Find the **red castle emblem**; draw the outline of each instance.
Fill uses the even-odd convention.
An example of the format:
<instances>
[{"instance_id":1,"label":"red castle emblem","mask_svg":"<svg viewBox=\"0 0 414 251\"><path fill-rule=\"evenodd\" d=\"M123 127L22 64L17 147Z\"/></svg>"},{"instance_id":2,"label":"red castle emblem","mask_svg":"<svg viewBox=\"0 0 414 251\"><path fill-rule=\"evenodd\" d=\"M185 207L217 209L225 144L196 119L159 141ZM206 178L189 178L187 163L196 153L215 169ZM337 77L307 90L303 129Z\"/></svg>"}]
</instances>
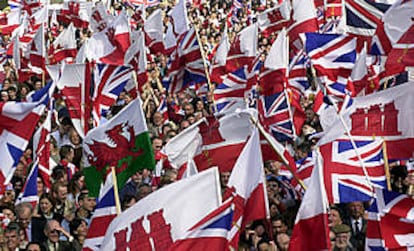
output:
<instances>
[{"instance_id":1,"label":"red castle emblem","mask_svg":"<svg viewBox=\"0 0 414 251\"><path fill-rule=\"evenodd\" d=\"M370 106L369 109L359 108L350 116L352 120L352 127L351 134L357 136L394 136L401 135L401 132L398 131L398 111L395 107L394 102L383 105L378 104Z\"/></svg>"}]
</instances>

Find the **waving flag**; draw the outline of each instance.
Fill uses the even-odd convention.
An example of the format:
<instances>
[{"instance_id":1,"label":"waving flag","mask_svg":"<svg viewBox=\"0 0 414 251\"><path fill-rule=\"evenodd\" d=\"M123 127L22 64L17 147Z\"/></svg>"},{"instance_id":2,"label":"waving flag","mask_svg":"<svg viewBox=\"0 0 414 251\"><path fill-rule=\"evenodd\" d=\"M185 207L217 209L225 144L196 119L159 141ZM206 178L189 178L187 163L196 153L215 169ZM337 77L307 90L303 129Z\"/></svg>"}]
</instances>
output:
<instances>
[{"instance_id":1,"label":"waving flag","mask_svg":"<svg viewBox=\"0 0 414 251\"><path fill-rule=\"evenodd\" d=\"M311 175L315 165L312 152L309 152L307 156L295 162L297 167L296 170L296 174L299 179L303 181L303 182L306 187L309 187L311 178ZM302 189L295 179L291 179L291 183L295 188L295 190L300 191L302 191Z\"/></svg>"},{"instance_id":2,"label":"waving flag","mask_svg":"<svg viewBox=\"0 0 414 251\"><path fill-rule=\"evenodd\" d=\"M45 69L46 59L46 51L44 35L45 36L44 30L44 26L42 24L37 31L36 34L33 39L30 49L30 61L31 65L39 68L43 70Z\"/></svg>"},{"instance_id":3,"label":"waving flag","mask_svg":"<svg viewBox=\"0 0 414 251\"><path fill-rule=\"evenodd\" d=\"M38 203L39 197L37 193L37 187L38 167L38 163L36 160L33 165L31 170L26 179L26 181L21 192L16 200L16 205L23 202L27 202L31 204L35 209Z\"/></svg>"},{"instance_id":4,"label":"waving flag","mask_svg":"<svg viewBox=\"0 0 414 251\"><path fill-rule=\"evenodd\" d=\"M258 26L256 23L245 28L237 34L234 40L231 45L227 55L226 68L226 72L233 72L237 70L246 65L249 65L252 60L256 57L257 51L257 40Z\"/></svg>"},{"instance_id":5,"label":"waving flag","mask_svg":"<svg viewBox=\"0 0 414 251\"><path fill-rule=\"evenodd\" d=\"M414 200L407 195L389 191L382 189L376 189L376 197L368 210L368 217L366 237L366 250L372 251L377 250L411 250L414 246L414 240L413 236L414 230L414 217L412 213L414 209Z\"/></svg>"},{"instance_id":6,"label":"waving flag","mask_svg":"<svg viewBox=\"0 0 414 251\"><path fill-rule=\"evenodd\" d=\"M368 37L372 37L375 33L377 27L381 22L382 17L391 5L384 3L366 0L345 0L346 26L346 30L348 34L352 34L357 36Z\"/></svg>"},{"instance_id":7,"label":"waving flag","mask_svg":"<svg viewBox=\"0 0 414 251\"><path fill-rule=\"evenodd\" d=\"M125 54L125 58L124 59L125 65L131 65L135 71L137 75L137 80L138 90L131 90L127 92L134 92L136 93L132 95L135 99L137 91L142 91L143 86L147 82L148 78L147 69L147 49L145 46L144 33L140 31L136 33L131 33L136 35L136 39L132 41L132 45L128 49ZM126 89L131 89L130 87Z\"/></svg>"},{"instance_id":8,"label":"waving flag","mask_svg":"<svg viewBox=\"0 0 414 251\"><path fill-rule=\"evenodd\" d=\"M147 19L144 23L145 42L146 46L150 49L153 54L155 54L158 52L163 52L164 50L163 37L163 30L162 13L161 9L156 9Z\"/></svg>"},{"instance_id":9,"label":"waving flag","mask_svg":"<svg viewBox=\"0 0 414 251\"><path fill-rule=\"evenodd\" d=\"M0 166L0 184L8 184L13 175L14 169L27 146L34 130L55 88L55 83L51 83L46 86L32 95L28 101L24 103L8 102L0 102L0 157L1 161Z\"/></svg>"},{"instance_id":10,"label":"waving flag","mask_svg":"<svg viewBox=\"0 0 414 251\"><path fill-rule=\"evenodd\" d=\"M212 82L221 83L224 79L226 73L226 69L227 55L230 48L230 43L227 34L227 29L226 27L222 35L222 38L215 52L211 69L210 78Z\"/></svg>"},{"instance_id":11,"label":"waving flag","mask_svg":"<svg viewBox=\"0 0 414 251\"><path fill-rule=\"evenodd\" d=\"M327 193L328 199L330 203L346 203L354 201L369 201L373 194L373 186L386 187L386 182L383 151L383 141L377 138L376 140L372 140L355 141L357 149L353 148L351 143L348 139L338 140L321 146L320 150L323 160L322 166L324 173L324 182ZM367 169L366 177L362 165ZM363 164L359 160L357 154L361 157Z\"/></svg>"},{"instance_id":12,"label":"waving flag","mask_svg":"<svg viewBox=\"0 0 414 251\"><path fill-rule=\"evenodd\" d=\"M345 97L347 86L347 80L351 73L355 63L356 57L356 39L346 35L330 34L305 33L305 50L311 60L311 64L316 68L316 73L318 77L322 78L328 94L341 98Z\"/></svg>"},{"instance_id":13,"label":"waving flag","mask_svg":"<svg viewBox=\"0 0 414 251\"><path fill-rule=\"evenodd\" d=\"M152 193L121 214L119 217L115 218L109 226L100 250L125 250L129 249L144 250L156 250L158 251L167 250L179 240L185 237L187 233L192 227L220 205L221 201L220 189L218 177L218 171L215 167L190 177L178 181Z\"/></svg>"},{"instance_id":14,"label":"waving flag","mask_svg":"<svg viewBox=\"0 0 414 251\"><path fill-rule=\"evenodd\" d=\"M232 247L237 247L240 233L240 228L245 226L246 223L259 219L269 218L269 210L264 170L262 157L260 149L260 144L259 133L257 129L254 129L248 141L239 156L236 162L228 182L228 187L225 192L225 196L234 196L235 208L233 219L234 224L229 232L228 238Z\"/></svg>"},{"instance_id":15,"label":"waving flag","mask_svg":"<svg viewBox=\"0 0 414 251\"><path fill-rule=\"evenodd\" d=\"M137 98L129 104L120 112L107 122L91 130L86 136L83 143L85 166L88 168L84 168L85 179L90 193L96 197L99 193L99 189L108 169L112 166L116 166L118 185L121 189L128 179L137 171L144 168L153 169L155 166L153 153L144 114L142 108L141 100Z\"/></svg>"},{"instance_id":16,"label":"waving flag","mask_svg":"<svg viewBox=\"0 0 414 251\"><path fill-rule=\"evenodd\" d=\"M324 174L321 166L315 166L312 173L310 183L305 193L296 218L289 246L289 250L295 251L306 250L330 250L331 245L329 236L328 215L329 204L324 186Z\"/></svg>"},{"instance_id":17,"label":"waving flag","mask_svg":"<svg viewBox=\"0 0 414 251\"><path fill-rule=\"evenodd\" d=\"M58 16L58 21L59 21L66 24L74 23L72 24L77 28L88 28L90 16L91 13L89 13L92 8L93 4L92 2L85 2L77 0L70 0L72 1L64 2L63 7Z\"/></svg>"},{"instance_id":18,"label":"waving flag","mask_svg":"<svg viewBox=\"0 0 414 251\"><path fill-rule=\"evenodd\" d=\"M52 170L58 163L54 163L54 160L50 158L50 141L51 135L50 137L52 118L52 112L53 111L49 110L46 117L44 122L34 134L33 137L33 148L34 158L35 162L38 162L38 175L41 176L45 186L49 189L51 189L51 181L50 183L51 178Z\"/></svg>"},{"instance_id":19,"label":"waving flag","mask_svg":"<svg viewBox=\"0 0 414 251\"><path fill-rule=\"evenodd\" d=\"M289 1L284 1L278 5L259 14L257 18L259 24L259 28L265 35L269 35L274 32L279 31L284 27L288 25L290 20L291 6Z\"/></svg>"},{"instance_id":20,"label":"waving flag","mask_svg":"<svg viewBox=\"0 0 414 251\"><path fill-rule=\"evenodd\" d=\"M224 203L192 227L187 233L185 238L176 241L170 250L182 251L199 250L197 251L220 250L226 250L228 247L228 241L227 236L232 226L232 222L234 213L234 205L231 199L228 202Z\"/></svg>"},{"instance_id":21,"label":"waving flag","mask_svg":"<svg viewBox=\"0 0 414 251\"><path fill-rule=\"evenodd\" d=\"M306 32L316 32L319 30L318 23L314 1L302 0L292 0L292 15L291 22L288 29L288 33L289 35L291 48L297 51L303 48L302 42L300 41L299 34Z\"/></svg>"},{"instance_id":22,"label":"waving flag","mask_svg":"<svg viewBox=\"0 0 414 251\"><path fill-rule=\"evenodd\" d=\"M176 93L180 91L185 90L188 86L193 85L200 84L208 82L207 81L205 74L204 62L202 56L199 43L197 39L196 29L192 28L182 36L178 45L176 49L173 53L171 62L169 63L169 67L168 71L172 78L169 88L169 93Z\"/></svg>"},{"instance_id":23,"label":"waving flag","mask_svg":"<svg viewBox=\"0 0 414 251\"><path fill-rule=\"evenodd\" d=\"M179 0L177 4L173 7L169 14L170 21L168 24L167 29L164 40L164 45L166 52L172 52L177 46L179 42L181 35L187 32L190 28L190 23L188 19L187 12L186 3L185 5L186 0Z\"/></svg>"},{"instance_id":24,"label":"waving flag","mask_svg":"<svg viewBox=\"0 0 414 251\"><path fill-rule=\"evenodd\" d=\"M84 243L83 247L83 251L98 251L104 239L105 234L107 229L109 225L112 221L117 215L114 186L112 173L109 173L107 177L104 185L100 192L97 204L89 226L87 236Z\"/></svg>"},{"instance_id":25,"label":"waving flag","mask_svg":"<svg viewBox=\"0 0 414 251\"><path fill-rule=\"evenodd\" d=\"M128 66L121 66L102 64L96 64L94 68L94 91L92 96L93 108L92 112L94 121L96 126L99 124L102 114L106 113L109 109L116 101L119 95L124 89L128 82L132 77L132 68Z\"/></svg>"},{"instance_id":26,"label":"waving flag","mask_svg":"<svg viewBox=\"0 0 414 251\"><path fill-rule=\"evenodd\" d=\"M396 44L394 44L388 56L387 61L385 67L388 68L393 68L394 65L397 65L401 67L410 67L414 66L414 35L413 37L414 29L414 23L412 23L411 27L403 34Z\"/></svg>"},{"instance_id":27,"label":"waving flag","mask_svg":"<svg viewBox=\"0 0 414 251\"><path fill-rule=\"evenodd\" d=\"M74 126L82 139L89 129L89 122L91 106L90 105L90 79L91 77L89 64L68 64L61 67L47 66L49 73L54 81L57 82L57 87L61 92Z\"/></svg>"},{"instance_id":28,"label":"waving flag","mask_svg":"<svg viewBox=\"0 0 414 251\"><path fill-rule=\"evenodd\" d=\"M217 113L222 113L235 111L238 108L242 109L246 107L245 99L245 95L247 84L247 67L243 67L235 71L228 74L224 79L222 83L218 84L214 90L214 97L216 109Z\"/></svg>"},{"instance_id":29,"label":"waving flag","mask_svg":"<svg viewBox=\"0 0 414 251\"><path fill-rule=\"evenodd\" d=\"M71 23L65 30L60 33L53 43L53 54L51 60L53 63L57 63L67 58L75 58L77 53L76 31L74 26Z\"/></svg>"}]
</instances>

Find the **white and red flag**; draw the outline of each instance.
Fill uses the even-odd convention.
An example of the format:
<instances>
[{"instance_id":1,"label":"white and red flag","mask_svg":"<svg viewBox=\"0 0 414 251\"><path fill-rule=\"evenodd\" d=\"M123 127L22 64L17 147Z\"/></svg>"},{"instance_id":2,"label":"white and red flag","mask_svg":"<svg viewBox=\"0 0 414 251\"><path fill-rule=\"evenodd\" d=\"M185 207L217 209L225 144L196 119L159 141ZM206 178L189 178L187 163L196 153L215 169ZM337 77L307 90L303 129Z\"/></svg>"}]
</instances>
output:
<instances>
[{"instance_id":1,"label":"white and red flag","mask_svg":"<svg viewBox=\"0 0 414 251\"><path fill-rule=\"evenodd\" d=\"M230 43L227 34L227 30L226 27L222 35L222 38L219 45L217 47L213 59L212 68L211 66L210 81L218 83L222 83L225 77L226 71L226 69L227 55L230 48Z\"/></svg>"},{"instance_id":2,"label":"white and red flag","mask_svg":"<svg viewBox=\"0 0 414 251\"><path fill-rule=\"evenodd\" d=\"M234 40L231 45L227 55L226 68L226 72L233 72L246 65L250 64L256 56L257 52L257 46L258 26L256 23L245 28L237 34Z\"/></svg>"},{"instance_id":3,"label":"white and red flag","mask_svg":"<svg viewBox=\"0 0 414 251\"><path fill-rule=\"evenodd\" d=\"M145 35L145 42L146 46L150 49L153 54L156 54L164 51L163 34L163 24L162 13L161 9L156 9L147 19L144 23L144 28L143 28Z\"/></svg>"},{"instance_id":4,"label":"white and red flag","mask_svg":"<svg viewBox=\"0 0 414 251\"><path fill-rule=\"evenodd\" d=\"M298 250L330 250L330 244L328 220L328 213L329 205L323 183L324 181L322 168L318 163L317 159L312 173L310 183L305 193L296 218L289 246L289 250L293 251ZM315 157L320 159L320 156Z\"/></svg>"},{"instance_id":5,"label":"white and red flag","mask_svg":"<svg viewBox=\"0 0 414 251\"><path fill-rule=\"evenodd\" d=\"M178 46L178 42L182 34L186 33L190 28L190 23L187 17L187 13L186 2L185 0L179 0L179 1L168 14L170 21L168 24L166 33L164 39L164 47L167 55L171 52Z\"/></svg>"},{"instance_id":6,"label":"white and red flag","mask_svg":"<svg viewBox=\"0 0 414 251\"><path fill-rule=\"evenodd\" d=\"M229 232L228 238L231 246L237 249L241 228L245 227L245 224L254 220L269 218L269 210L266 186L264 168L260 145L259 133L257 129L254 129L248 141L241 152L232 170L224 196L234 197L235 209L233 220L234 224Z\"/></svg>"},{"instance_id":7,"label":"white and red flag","mask_svg":"<svg viewBox=\"0 0 414 251\"><path fill-rule=\"evenodd\" d=\"M70 64L62 65L62 67L57 67L47 66L48 71L54 82L57 82L57 87L60 91L67 107L75 129L79 134L81 138L84 138L89 129L89 121L91 112L90 93L91 76L89 63L87 64Z\"/></svg>"},{"instance_id":8,"label":"white and red flag","mask_svg":"<svg viewBox=\"0 0 414 251\"><path fill-rule=\"evenodd\" d=\"M184 238L189 230L221 204L221 198L218 171L215 167L198 174L169 185L150 194L144 198L113 220L109 226L100 250L142 250L168 250L178 240Z\"/></svg>"},{"instance_id":9,"label":"white and red flag","mask_svg":"<svg viewBox=\"0 0 414 251\"><path fill-rule=\"evenodd\" d=\"M147 50L145 43L144 32L138 31L136 34L136 38L128 49L125 54L125 58L124 59L125 65L131 65L135 71L137 75L137 80L138 90L142 92L142 88L148 79L147 66Z\"/></svg>"},{"instance_id":10,"label":"white and red flag","mask_svg":"<svg viewBox=\"0 0 414 251\"><path fill-rule=\"evenodd\" d=\"M314 1L302 0L292 0L292 11L291 24L289 25L288 32L291 48L296 51L299 51L303 46L301 40L300 42L299 34L307 32L316 32L319 30L318 23Z\"/></svg>"},{"instance_id":11,"label":"white and red flag","mask_svg":"<svg viewBox=\"0 0 414 251\"><path fill-rule=\"evenodd\" d=\"M62 31L52 44L52 54L50 60L51 64L55 64L60 62L66 59L71 60L76 57L77 52L76 31L75 27L71 24L63 31Z\"/></svg>"},{"instance_id":12,"label":"white and red flag","mask_svg":"<svg viewBox=\"0 0 414 251\"><path fill-rule=\"evenodd\" d=\"M274 32L280 31L284 27L288 25L290 21L291 11L291 6L290 1L284 1L278 5L259 14L257 18L259 24L259 28L266 37Z\"/></svg>"}]
</instances>

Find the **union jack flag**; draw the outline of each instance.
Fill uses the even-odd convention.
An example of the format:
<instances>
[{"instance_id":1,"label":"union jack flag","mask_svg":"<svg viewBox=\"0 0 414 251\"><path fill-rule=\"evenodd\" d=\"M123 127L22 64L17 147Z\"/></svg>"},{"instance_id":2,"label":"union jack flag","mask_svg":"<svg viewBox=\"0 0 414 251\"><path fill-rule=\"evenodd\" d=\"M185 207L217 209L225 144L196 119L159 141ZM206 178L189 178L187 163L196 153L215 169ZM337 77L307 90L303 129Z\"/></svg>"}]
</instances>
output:
<instances>
[{"instance_id":1,"label":"union jack flag","mask_svg":"<svg viewBox=\"0 0 414 251\"><path fill-rule=\"evenodd\" d=\"M192 28L182 36L177 48L174 53L172 57L173 57L169 65L169 73L172 77L171 82L169 88L170 93L176 93L183 90L187 88L188 86L207 82L205 72L204 64L196 34L195 30L196 29Z\"/></svg>"},{"instance_id":2,"label":"union jack flag","mask_svg":"<svg viewBox=\"0 0 414 251\"><path fill-rule=\"evenodd\" d=\"M37 187L38 167L38 162L36 161L33 166L27 178L21 193L19 195L16 201L16 205L23 202L27 202L31 204L34 208L37 206L38 200Z\"/></svg>"},{"instance_id":3,"label":"union jack flag","mask_svg":"<svg viewBox=\"0 0 414 251\"><path fill-rule=\"evenodd\" d=\"M259 119L264 128L269 132L275 137L277 141L285 141L294 139L295 135L291 116L288 101L285 92L281 92L266 96L261 96L258 102Z\"/></svg>"},{"instance_id":4,"label":"union jack flag","mask_svg":"<svg viewBox=\"0 0 414 251\"><path fill-rule=\"evenodd\" d=\"M357 36L368 37L372 37L375 33L376 28L381 22L382 17L391 5L384 3L366 0L345 0L346 25L347 33L352 34Z\"/></svg>"},{"instance_id":5,"label":"union jack flag","mask_svg":"<svg viewBox=\"0 0 414 251\"><path fill-rule=\"evenodd\" d=\"M233 110L237 108L245 107L244 99L247 83L247 71L246 66L241 68L236 71L228 74L221 84L217 85L214 91L214 95L216 110L217 112L221 112Z\"/></svg>"},{"instance_id":6,"label":"union jack flag","mask_svg":"<svg viewBox=\"0 0 414 251\"><path fill-rule=\"evenodd\" d=\"M322 81L327 89L327 93L340 98L343 98L346 93L347 85L348 81L347 80L350 75L355 64L356 56L356 39L346 35L330 34L305 33L304 39L305 41L305 49L308 56L310 57L312 65L315 67L317 75Z\"/></svg>"},{"instance_id":7,"label":"union jack flag","mask_svg":"<svg viewBox=\"0 0 414 251\"><path fill-rule=\"evenodd\" d=\"M123 91L132 76L133 67L126 66L122 66L103 64L96 64L94 68L94 84L95 82L94 90L92 98L93 104L93 110L92 112L94 121L96 126L99 125L99 122L102 116L102 114L106 114L110 107L115 103L118 98L119 94Z\"/></svg>"},{"instance_id":8,"label":"union jack flag","mask_svg":"<svg viewBox=\"0 0 414 251\"><path fill-rule=\"evenodd\" d=\"M309 185L310 179L314 166L313 153L309 152L308 156L297 161L296 162L296 174L299 179L303 181L304 184L307 188ZM301 186L297 183L296 179L292 179L291 182L297 192L298 191L304 193L304 192Z\"/></svg>"},{"instance_id":9,"label":"union jack flag","mask_svg":"<svg viewBox=\"0 0 414 251\"><path fill-rule=\"evenodd\" d=\"M300 93L301 96L306 94L305 93L307 89L308 90L311 86L309 82L308 83L307 72L307 67L309 67L310 63L309 57L308 57L304 51L302 51L296 55L295 56L291 61L289 69L288 84L289 87Z\"/></svg>"},{"instance_id":10,"label":"union jack flag","mask_svg":"<svg viewBox=\"0 0 414 251\"><path fill-rule=\"evenodd\" d=\"M332 203L346 203L354 201L367 201L371 199L374 192L372 187L385 187L386 183L383 155L383 141L378 138L374 139L359 140L355 141L356 149L354 149L350 140L346 139L340 139L320 146L320 150L323 160L323 165L325 184L329 202ZM362 163L368 173L364 174ZM357 158L359 153L361 161Z\"/></svg>"},{"instance_id":11,"label":"union jack flag","mask_svg":"<svg viewBox=\"0 0 414 251\"><path fill-rule=\"evenodd\" d=\"M366 250L374 251L379 250L411 250L414 246L414 240L413 236L414 230L414 218L412 213L414 209L414 200L407 195L389 191L382 189L375 189L376 197L368 210L368 216L366 238Z\"/></svg>"}]
</instances>

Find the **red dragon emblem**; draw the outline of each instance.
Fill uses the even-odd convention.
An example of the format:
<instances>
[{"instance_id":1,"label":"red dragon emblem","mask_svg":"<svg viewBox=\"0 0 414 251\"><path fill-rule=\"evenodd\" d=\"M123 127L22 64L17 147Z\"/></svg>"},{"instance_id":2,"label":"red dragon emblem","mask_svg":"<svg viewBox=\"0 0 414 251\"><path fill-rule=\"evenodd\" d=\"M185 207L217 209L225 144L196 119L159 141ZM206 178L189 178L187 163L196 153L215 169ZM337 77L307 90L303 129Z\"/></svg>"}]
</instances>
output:
<instances>
[{"instance_id":1,"label":"red dragon emblem","mask_svg":"<svg viewBox=\"0 0 414 251\"><path fill-rule=\"evenodd\" d=\"M143 154L143 149L138 149L135 145L135 134L133 126L128 125L128 121L117 125L110 129L104 132L107 136L104 142L100 142L92 139L92 143L87 143L88 147L89 145L90 152L87 156L90 164L96 167L96 168L100 173L106 166L113 166L117 167L117 173L122 172L128 165L129 159L134 159Z\"/></svg>"}]
</instances>

